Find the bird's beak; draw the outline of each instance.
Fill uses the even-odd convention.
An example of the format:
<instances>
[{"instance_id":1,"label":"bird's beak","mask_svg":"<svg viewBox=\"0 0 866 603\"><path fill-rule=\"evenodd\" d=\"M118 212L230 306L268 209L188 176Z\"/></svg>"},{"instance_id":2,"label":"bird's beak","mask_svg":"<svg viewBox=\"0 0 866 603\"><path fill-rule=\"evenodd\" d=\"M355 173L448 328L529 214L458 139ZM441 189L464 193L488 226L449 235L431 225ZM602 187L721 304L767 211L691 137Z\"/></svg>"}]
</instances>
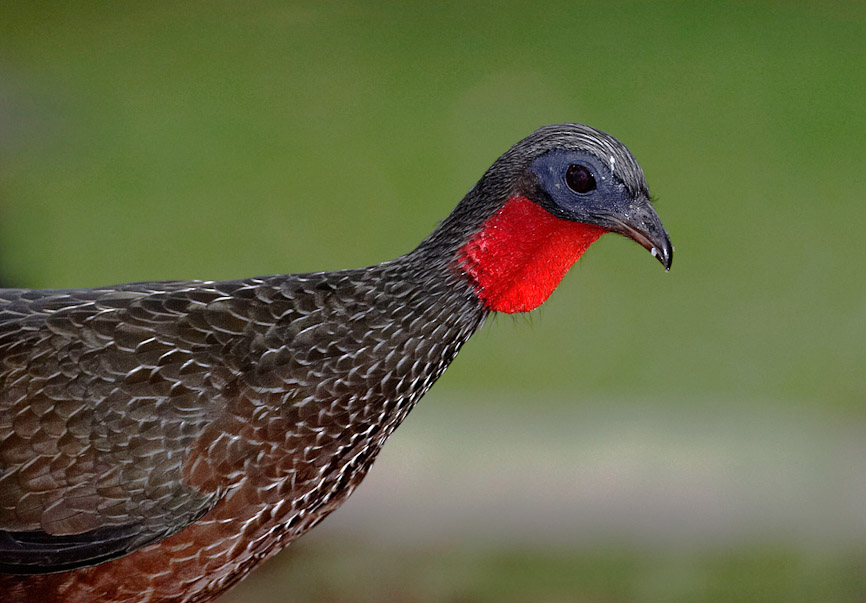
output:
<instances>
[{"instance_id":1,"label":"bird's beak","mask_svg":"<svg viewBox=\"0 0 866 603\"><path fill-rule=\"evenodd\" d=\"M672 260L673 248L668 234L655 210L647 199L641 199L629 204L628 209L620 214L609 214L604 217L604 225L609 231L618 233L632 239L647 249L659 260L666 270L670 270Z\"/></svg>"}]
</instances>

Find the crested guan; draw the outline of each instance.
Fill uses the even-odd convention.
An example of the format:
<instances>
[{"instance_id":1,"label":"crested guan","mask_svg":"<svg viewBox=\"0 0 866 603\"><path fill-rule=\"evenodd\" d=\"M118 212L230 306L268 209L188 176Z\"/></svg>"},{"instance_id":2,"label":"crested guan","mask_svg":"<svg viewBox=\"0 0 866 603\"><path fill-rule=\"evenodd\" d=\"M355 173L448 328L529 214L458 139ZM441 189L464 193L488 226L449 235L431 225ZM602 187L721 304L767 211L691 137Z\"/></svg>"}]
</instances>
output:
<instances>
[{"instance_id":1,"label":"crested guan","mask_svg":"<svg viewBox=\"0 0 866 603\"><path fill-rule=\"evenodd\" d=\"M4 601L207 601L217 596L335 510L360 483L385 441L491 312L526 312L542 304L585 249L607 231L623 234L649 249L668 270L673 256L670 240L651 204L642 169L624 145L608 134L578 123L542 127L503 154L418 248L394 260L366 268L232 280L147 282L88 289L0 289L0 598Z\"/></svg>"}]
</instances>

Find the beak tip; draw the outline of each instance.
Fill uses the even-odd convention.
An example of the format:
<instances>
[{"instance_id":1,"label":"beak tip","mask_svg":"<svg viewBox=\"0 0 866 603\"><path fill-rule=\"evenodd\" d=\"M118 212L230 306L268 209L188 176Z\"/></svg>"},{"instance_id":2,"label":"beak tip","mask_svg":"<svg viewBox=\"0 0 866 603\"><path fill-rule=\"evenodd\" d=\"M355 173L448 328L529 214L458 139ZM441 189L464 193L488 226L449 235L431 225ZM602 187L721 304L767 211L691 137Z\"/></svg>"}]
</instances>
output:
<instances>
[{"instance_id":1,"label":"beak tip","mask_svg":"<svg viewBox=\"0 0 866 603\"><path fill-rule=\"evenodd\" d=\"M673 248L668 242L662 249L659 255L659 259L662 264L667 272L669 272L671 268L673 255Z\"/></svg>"},{"instance_id":2,"label":"beak tip","mask_svg":"<svg viewBox=\"0 0 866 603\"><path fill-rule=\"evenodd\" d=\"M653 246L650 250L652 255L658 259L667 272L669 272L671 267L672 262L673 248L667 239L661 246Z\"/></svg>"}]
</instances>

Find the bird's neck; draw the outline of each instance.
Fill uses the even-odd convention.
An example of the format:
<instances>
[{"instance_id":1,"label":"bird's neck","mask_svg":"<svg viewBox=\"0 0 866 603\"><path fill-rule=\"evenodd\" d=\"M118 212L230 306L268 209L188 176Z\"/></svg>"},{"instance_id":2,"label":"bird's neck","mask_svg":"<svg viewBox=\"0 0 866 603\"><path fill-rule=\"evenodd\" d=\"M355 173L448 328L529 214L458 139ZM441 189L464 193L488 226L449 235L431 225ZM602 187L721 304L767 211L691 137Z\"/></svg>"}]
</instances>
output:
<instances>
[{"instance_id":1,"label":"bird's neck","mask_svg":"<svg viewBox=\"0 0 866 603\"><path fill-rule=\"evenodd\" d=\"M564 220L554 216L538 205L523 197L516 196L508 200L505 205L486 220L479 231L460 248L458 255L459 267L473 280L476 295L489 310L510 313L530 311L543 303L551 294L568 270L606 230L596 226Z\"/></svg>"}]
</instances>

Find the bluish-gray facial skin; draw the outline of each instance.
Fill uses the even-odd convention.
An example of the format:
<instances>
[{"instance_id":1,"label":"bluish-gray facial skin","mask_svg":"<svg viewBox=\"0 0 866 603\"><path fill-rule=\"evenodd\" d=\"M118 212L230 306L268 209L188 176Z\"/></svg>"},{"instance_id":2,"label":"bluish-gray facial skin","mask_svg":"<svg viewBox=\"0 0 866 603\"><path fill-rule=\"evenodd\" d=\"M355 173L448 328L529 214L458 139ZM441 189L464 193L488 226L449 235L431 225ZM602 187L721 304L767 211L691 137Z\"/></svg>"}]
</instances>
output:
<instances>
[{"instance_id":1,"label":"bluish-gray facial skin","mask_svg":"<svg viewBox=\"0 0 866 603\"><path fill-rule=\"evenodd\" d=\"M652 252L666 269L670 269L673 250L668 234L651 204L642 175L628 186L615 174L613 165L586 151L554 150L540 156L532 164L530 169L536 180L538 202L554 215L562 219L595 225L631 238ZM568 177L570 167L572 173L584 176L576 182Z\"/></svg>"}]
</instances>

